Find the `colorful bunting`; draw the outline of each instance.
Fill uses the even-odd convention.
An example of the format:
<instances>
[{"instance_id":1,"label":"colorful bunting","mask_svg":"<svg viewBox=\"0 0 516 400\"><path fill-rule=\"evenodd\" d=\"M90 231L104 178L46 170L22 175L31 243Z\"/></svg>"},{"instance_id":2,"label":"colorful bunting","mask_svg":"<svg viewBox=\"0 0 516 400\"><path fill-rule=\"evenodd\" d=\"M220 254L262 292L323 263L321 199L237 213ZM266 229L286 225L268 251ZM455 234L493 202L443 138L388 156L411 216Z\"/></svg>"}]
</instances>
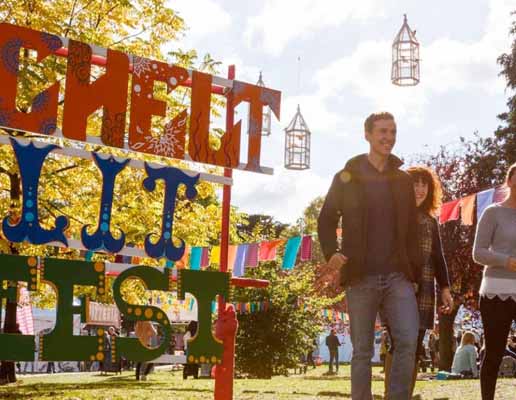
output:
<instances>
[{"instance_id":1,"label":"colorful bunting","mask_svg":"<svg viewBox=\"0 0 516 400\"><path fill-rule=\"evenodd\" d=\"M298 236L289 239L286 246L284 255L282 268L290 271L294 267L301 243L302 237Z\"/></svg>"},{"instance_id":2,"label":"colorful bunting","mask_svg":"<svg viewBox=\"0 0 516 400\"><path fill-rule=\"evenodd\" d=\"M443 204L441 208L440 219L440 223L443 224L449 221L455 220L459 219L460 209L460 200L453 200L455 201L448 202Z\"/></svg>"},{"instance_id":3,"label":"colorful bunting","mask_svg":"<svg viewBox=\"0 0 516 400\"><path fill-rule=\"evenodd\" d=\"M312 257L312 245L313 241L312 240L312 236L307 236L302 237L301 250L301 261L311 261Z\"/></svg>"},{"instance_id":4,"label":"colorful bunting","mask_svg":"<svg viewBox=\"0 0 516 400\"><path fill-rule=\"evenodd\" d=\"M190 256L190 260L189 265L190 265L190 269L195 270L199 270L201 267L202 247L192 247Z\"/></svg>"},{"instance_id":5,"label":"colorful bunting","mask_svg":"<svg viewBox=\"0 0 516 400\"><path fill-rule=\"evenodd\" d=\"M483 212L489 205L493 203L495 189L492 188L487 190L477 193L477 220L479 220Z\"/></svg>"},{"instance_id":6,"label":"colorful bunting","mask_svg":"<svg viewBox=\"0 0 516 400\"><path fill-rule=\"evenodd\" d=\"M462 224L470 226L473 225L474 221L474 211L476 195L473 194L461 199L461 216Z\"/></svg>"},{"instance_id":7,"label":"colorful bunting","mask_svg":"<svg viewBox=\"0 0 516 400\"><path fill-rule=\"evenodd\" d=\"M245 271L245 262L247 253L249 246L250 245L244 244L238 246L238 248L235 262L233 270L233 276L237 277L242 276L244 275Z\"/></svg>"},{"instance_id":8,"label":"colorful bunting","mask_svg":"<svg viewBox=\"0 0 516 400\"><path fill-rule=\"evenodd\" d=\"M262 261L274 261L276 257L276 251L279 245L285 242L283 241L285 240L273 240L275 241L262 242L260 248L259 260Z\"/></svg>"},{"instance_id":9,"label":"colorful bunting","mask_svg":"<svg viewBox=\"0 0 516 400\"><path fill-rule=\"evenodd\" d=\"M259 249L259 244L257 243L252 243L254 244L249 244L248 250L246 255L245 266L248 267L257 267L258 263Z\"/></svg>"}]
</instances>

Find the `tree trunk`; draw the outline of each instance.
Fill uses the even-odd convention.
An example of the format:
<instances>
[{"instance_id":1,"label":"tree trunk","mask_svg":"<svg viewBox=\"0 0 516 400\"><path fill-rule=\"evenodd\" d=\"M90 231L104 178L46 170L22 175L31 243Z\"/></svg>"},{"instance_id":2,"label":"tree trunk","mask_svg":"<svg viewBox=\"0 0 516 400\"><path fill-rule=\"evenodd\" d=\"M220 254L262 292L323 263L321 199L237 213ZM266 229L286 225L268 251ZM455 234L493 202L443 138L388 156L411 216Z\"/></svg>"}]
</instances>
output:
<instances>
[{"instance_id":1,"label":"tree trunk","mask_svg":"<svg viewBox=\"0 0 516 400\"><path fill-rule=\"evenodd\" d=\"M10 295L7 300L6 305L4 327L3 333L17 333L17 322L16 318L17 304L16 300L17 282L7 282L11 287L10 289L14 291L14 301L10 300ZM12 361L1 361L0 368L0 384L4 384L16 382L16 378L15 363ZM20 199L20 177L17 173L9 175L10 179L10 185L11 203L15 202L18 203ZM11 246L11 254L17 254L17 249L13 246Z\"/></svg>"},{"instance_id":2,"label":"tree trunk","mask_svg":"<svg viewBox=\"0 0 516 400\"><path fill-rule=\"evenodd\" d=\"M455 307L452 313L448 315L443 314L439 313L439 369L445 371L451 371L452 364L454 355L453 348L453 341L455 340L453 328L454 321L459 307Z\"/></svg>"}]
</instances>

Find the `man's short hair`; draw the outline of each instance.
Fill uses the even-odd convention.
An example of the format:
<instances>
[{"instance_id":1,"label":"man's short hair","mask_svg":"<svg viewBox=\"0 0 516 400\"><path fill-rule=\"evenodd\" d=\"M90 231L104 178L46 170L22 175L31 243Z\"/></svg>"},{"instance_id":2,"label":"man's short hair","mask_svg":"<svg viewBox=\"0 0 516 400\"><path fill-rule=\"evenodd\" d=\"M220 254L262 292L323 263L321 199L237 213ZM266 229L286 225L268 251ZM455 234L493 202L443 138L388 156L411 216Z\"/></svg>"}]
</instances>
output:
<instances>
[{"instance_id":1,"label":"man's short hair","mask_svg":"<svg viewBox=\"0 0 516 400\"><path fill-rule=\"evenodd\" d=\"M367 117L367 118L364 123L364 127L365 131L371 133L374 127L374 123L379 120L390 120L395 121L394 117L391 113L387 112L379 112L377 113L373 113Z\"/></svg>"}]
</instances>

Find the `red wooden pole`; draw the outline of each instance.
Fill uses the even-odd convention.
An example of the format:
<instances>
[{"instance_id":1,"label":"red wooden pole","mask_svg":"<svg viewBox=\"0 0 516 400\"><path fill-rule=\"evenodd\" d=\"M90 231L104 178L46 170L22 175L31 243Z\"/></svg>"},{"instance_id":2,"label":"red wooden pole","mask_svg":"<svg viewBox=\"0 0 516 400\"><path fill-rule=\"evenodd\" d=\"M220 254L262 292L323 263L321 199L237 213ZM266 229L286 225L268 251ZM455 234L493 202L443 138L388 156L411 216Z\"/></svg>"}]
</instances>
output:
<instances>
[{"instance_id":1,"label":"red wooden pole","mask_svg":"<svg viewBox=\"0 0 516 400\"><path fill-rule=\"evenodd\" d=\"M218 305L218 318L216 330L222 337L224 349L224 353L222 363L216 367L215 376L215 385L214 400L233 400L233 394L234 361L236 332L238 324L233 307L226 311L226 300L219 296ZM220 272L227 272L228 267L229 234L230 218L231 196L231 185L224 185L223 190L222 215L221 249L220 260ZM226 132L230 132L234 124L233 95L231 90L226 97ZM231 65L228 69L228 79L233 80L235 77L235 66ZM224 177L232 178L232 170L226 167L224 171Z\"/></svg>"}]
</instances>

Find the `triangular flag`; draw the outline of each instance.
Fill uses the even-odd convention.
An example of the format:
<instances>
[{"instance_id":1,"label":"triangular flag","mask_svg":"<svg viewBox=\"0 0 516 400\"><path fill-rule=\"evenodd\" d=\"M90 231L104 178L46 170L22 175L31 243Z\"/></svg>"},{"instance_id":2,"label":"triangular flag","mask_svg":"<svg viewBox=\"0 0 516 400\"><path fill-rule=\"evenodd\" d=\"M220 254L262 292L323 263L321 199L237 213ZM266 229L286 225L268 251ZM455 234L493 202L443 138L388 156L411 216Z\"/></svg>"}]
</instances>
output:
<instances>
[{"instance_id":1,"label":"triangular flag","mask_svg":"<svg viewBox=\"0 0 516 400\"><path fill-rule=\"evenodd\" d=\"M443 204L441 208L440 217L440 223L443 224L449 221L458 219L460 214L460 200L453 200L455 201L448 202Z\"/></svg>"},{"instance_id":2,"label":"triangular flag","mask_svg":"<svg viewBox=\"0 0 516 400\"><path fill-rule=\"evenodd\" d=\"M462 224L470 226L474 224L474 211L476 195L474 194L468 196L461 199L461 216Z\"/></svg>"},{"instance_id":3,"label":"triangular flag","mask_svg":"<svg viewBox=\"0 0 516 400\"><path fill-rule=\"evenodd\" d=\"M288 270L293 269L301 243L301 236L297 236L289 239L286 246L285 251L282 268Z\"/></svg>"},{"instance_id":4,"label":"triangular flag","mask_svg":"<svg viewBox=\"0 0 516 400\"><path fill-rule=\"evenodd\" d=\"M493 200L495 191L493 188L477 193L477 220L480 220L480 218L483 212L489 205L493 203Z\"/></svg>"}]
</instances>

